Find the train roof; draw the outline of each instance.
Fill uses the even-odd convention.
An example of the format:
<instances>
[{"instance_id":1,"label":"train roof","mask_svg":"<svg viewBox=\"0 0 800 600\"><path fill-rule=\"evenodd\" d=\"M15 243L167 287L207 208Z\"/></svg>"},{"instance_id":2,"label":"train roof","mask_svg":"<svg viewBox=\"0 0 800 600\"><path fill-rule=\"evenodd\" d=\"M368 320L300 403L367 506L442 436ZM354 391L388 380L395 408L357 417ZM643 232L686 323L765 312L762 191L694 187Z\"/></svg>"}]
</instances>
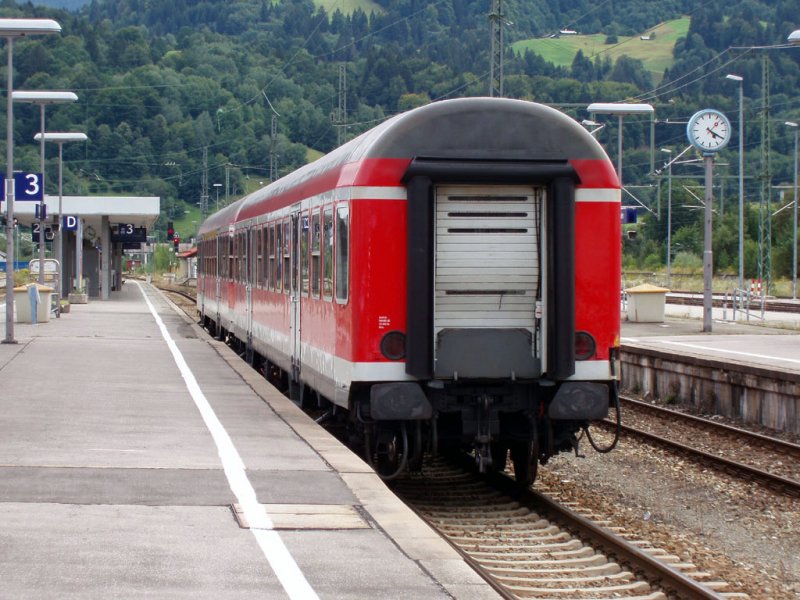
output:
<instances>
[{"instance_id":1,"label":"train roof","mask_svg":"<svg viewBox=\"0 0 800 600\"><path fill-rule=\"evenodd\" d=\"M606 153L597 141L576 121L555 109L532 102L501 98L463 98L432 103L391 118L326 155L228 206L208 218L201 227L199 235L224 229L235 223L263 213L263 203L280 196L291 195L292 190L304 190L309 196L322 190L313 190L312 182L324 182L325 190L352 184L358 178L347 165L357 165L367 159L406 159L434 158L440 160L543 161L608 160Z\"/></svg>"}]
</instances>

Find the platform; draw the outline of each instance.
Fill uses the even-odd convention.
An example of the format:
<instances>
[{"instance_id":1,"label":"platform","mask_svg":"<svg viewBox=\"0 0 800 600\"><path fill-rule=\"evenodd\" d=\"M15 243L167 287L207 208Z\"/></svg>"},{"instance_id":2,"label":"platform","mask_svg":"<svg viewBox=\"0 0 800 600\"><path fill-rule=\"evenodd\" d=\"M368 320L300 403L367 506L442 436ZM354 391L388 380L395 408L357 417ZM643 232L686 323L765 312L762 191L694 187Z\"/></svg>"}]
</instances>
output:
<instances>
[{"instance_id":1,"label":"platform","mask_svg":"<svg viewBox=\"0 0 800 600\"><path fill-rule=\"evenodd\" d=\"M800 327L800 314L767 311L764 321L734 322L724 320L725 314L721 309L715 309L711 332L702 332L702 307L667 305L664 323L634 323L623 321L621 334L622 390L650 399L686 405L707 414L717 414L769 429L800 435L800 345L797 334Z\"/></svg>"},{"instance_id":2,"label":"platform","mask_svg":"<svg viewBox=\"0 0 800 600\"><path fill-rule=\"evenodd\" d=\"M210 338L147 284L129 280L110 300L72 306L69 314L39 325L15 324L16 344L0 344L0 578L3 598L95 598L148 596L162 598L467 598L498 597L443 541L394 496L365 464L257 375L225 345Z\"/></svg>"},{"instance_id":3,"label":"platform","mask_svg":"<svg viewBox=\"0 0 800 600\"><path fill-rule=\"evenodd\" d=\"M703 307L666 304L664 323L637 323L626 321L623 313L621 340L623 346L634 346L654 348L664 351L726 361L732 361L768 368L786 369L800 373L800 346L797 335L800 331L800 313L789 313L767 312L763 321L754 318L749 322L743 320L731 321L732 312L717 308L713 310L712 332L703 333Z\"/></svg>"}]
</instances>

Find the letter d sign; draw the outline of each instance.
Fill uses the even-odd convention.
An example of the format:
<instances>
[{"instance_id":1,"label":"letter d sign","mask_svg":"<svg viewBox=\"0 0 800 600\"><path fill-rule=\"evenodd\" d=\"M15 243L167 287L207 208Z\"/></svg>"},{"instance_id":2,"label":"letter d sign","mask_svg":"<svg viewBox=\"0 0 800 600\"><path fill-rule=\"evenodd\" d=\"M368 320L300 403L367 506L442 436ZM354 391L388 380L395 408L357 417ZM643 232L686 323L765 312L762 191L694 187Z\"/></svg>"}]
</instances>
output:
<instances>
[{"instance_id":1,"label":"letter d sign","mask_svg":"<svg viewBox=\"0 0 800 600\"><path fill-rule=\"evenodd\" d=\"M73 215L65 215L63 218L63 229L69 231L76 231L78 227L78 218Z\"/></svg>"}]
</instances>

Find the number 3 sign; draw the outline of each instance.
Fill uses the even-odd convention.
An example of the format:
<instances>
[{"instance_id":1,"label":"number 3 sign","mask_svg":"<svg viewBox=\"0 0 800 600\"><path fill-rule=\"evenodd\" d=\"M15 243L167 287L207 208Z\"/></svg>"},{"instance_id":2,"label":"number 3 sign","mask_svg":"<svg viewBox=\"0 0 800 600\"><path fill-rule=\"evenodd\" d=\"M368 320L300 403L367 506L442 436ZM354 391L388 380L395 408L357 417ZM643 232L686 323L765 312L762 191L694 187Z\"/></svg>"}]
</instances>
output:
<instances>
[{"instance_id":1,"label":"number 3 sign","mask_svg":"<svg viewBox=\"0 0 800 600\"><path fill-rule=\"evenodd\" d=\"M39 201L43 199L43 189L41 183L42 177L41 173L14 173L14 178L15 200L20 201ZM6 190L5 177L0 175L0 201L5 200Z\"/></svg>"}]
</instances>

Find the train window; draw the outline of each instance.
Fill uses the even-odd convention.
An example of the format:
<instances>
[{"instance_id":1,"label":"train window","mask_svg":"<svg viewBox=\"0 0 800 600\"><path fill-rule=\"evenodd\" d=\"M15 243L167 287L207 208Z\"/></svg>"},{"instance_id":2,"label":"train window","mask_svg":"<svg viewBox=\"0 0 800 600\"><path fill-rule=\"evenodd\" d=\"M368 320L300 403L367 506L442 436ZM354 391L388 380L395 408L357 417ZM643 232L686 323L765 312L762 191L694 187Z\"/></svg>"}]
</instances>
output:
<instances>
[{"instance_id":1,"label":"train window","mask_svg":"<svg viewBox=\"0 0 800 600\"><path fill-rule=\"evenodd\" d=\"M238 281L238 235L234 234L231 238L232 244L232 260L233 262L231 270L231 279L234 281Z\"/></svg>"},{"instance_id":2,"label":"train window","mask_svg":"<svg viewBox=\"0 0 800 600\"><path fill-rule=\"evenodd\" d=\"M241 234L237 233L234 239L235 268L234 275L235 273L234 279L238 282L242 280L241 259L242 252L241 241Z\"/></svg>"},{"instance_id":3,"label":"train window","mask_svg":"<svg viewBox=\"0 0 800 600\"><path fill-rule=\"evenodd\" d=\"M235 239L235 255L236 259L235 266L235 279L238 283L243 280L242 260L243 250L242 237L241 233L237 233Z\"/></svg>"},{"instance_id":4,"label":"train window","mask_svg":"<svg viewBox=\"0 0 800 600\"><path fill-rule=\"evenodd\" d=\"M239 254L240 260L240 278L243 284L249 282L248 261L249 248L247 231L242 231L240 234L240 250Z\"/></svg>"},{"instance_id":5,"label":"train window","mask_svg":"<svg viewBox=\"0 0 800 600\"><path fill-rule=\"evenodd\" d=\"M320 216L319 212L312 212L311 253L311 291L314 298L319 298L320 294L320 247L321 239Z\"/></svg>"},{"instance_id":6,"label":"train window","mask_svg":"<svg viewBox=\"0 0 800 600\"><path fill-rule=\"evenodd\" d=\"M227 243L228 249L228 258L227 262L228 264L226 276L227 279L232 279L234 270L234 240L232 235L229 235Z\"/></svg>"},{"instance_id":7,"label":"train window","mask_svg":"<svg viewBox=\"0 0 800 600\"><path fill-rule=\"evenodd\" d=\"M260 287L261 283L261 279L263 254L261 230L256 228L253 232L255 263L254 262L253 283L255 287Z\"/></svg>"},{"instance_id":8,"label":"train window","mask_svg":"<svg viewBox=\"0 0 800 600\"><path fill-rule=\"evenodd\" d=\"M261 288L267 288L269 279L268 275L269 261L269 253L268 238L269 226L263 226L261 230L262 244L264 258L263 260L261 278Z\"/></svg>"},{"instance_id":9,"label":"train window","mask_svg":"<svg viewBox=\"0 0 800 600\"><path fill-rule=\"evenodd\" d=\"M222 239L218 238L216 239L217 261L217 266L219 267L219 271L216 273L220 277L224 277L224 266L223 247L223 243Z\"/></svg>"},{"instance_id":10,"label":"train window","mask_svg":"<svg viewBox=\"0 0 800 600\"><path fill-rule=\"evenodd\" d=\"M337 302L344 303L348 300L349 263L349 207L346 205L341 205L337 207L336 232L336 298Z\"/></svg>"},{"instance_id":11,"label":"train window","mask_svg":"<svg viewBox=\"0 0 800 600\"><path fill-rule=\"evenodd\" d=\"M274 268L274 233L272 225L267 225L268 243L268 248L267 252L268 256L267 265L267 286L270 290L274 289L274 278L273 274Z\"/></svg>"},{"instance_id":12,"label":"train window","mask_svg":"<svg viewBox=\"0 0 800 600\"><path fill-rule=\"evenodd\" d=\"M298 276L299 244L300 237L298 229L298 214L294 214L291 218L292 239L291 250L291 278L292 292L298 292Z\"/></svg>"},{"instance_id":13,"label":"train window","mask_svg":"<svg viewBox=\"0 0 800 600\"><path fill-rule=\"evenodd\" d=\"M300 242L301 266L301 284L302 288L301 291L304 296L308 296L309 292L309 248L310 226L308 213L301 214L300 234L301 238Z\"/></svg>"},{"instance_id":14,"label":"train window","mask_svg":"<svg viewBox=\"0 0 800 600\"><path fill-rule=\"evenodd\" d=\"M273 227L274 228L275 242L275 257L274 264L275 270L273 274L275 282L274 289L279 292L282 290L282 227L280 223L276 223Z\"/></svg>"},{"instance_id":15,"label":"train window","mask_svg":"<svg viewBox=\"0 0 800 600\"><path fill-rule=\"evenodd\" d=\"M291 219L284 219L283 224L283 289L284 293L289 293L291 284L291 248L292 232Z\"/></svg>"},{"instance_id":16,"label":"train window","mask_svg":"<svg viewBox=\"0 0 800 600\"><path fill-rule=\"evenodd\" d=\"M324 299L331 300L333 296L333 243L334 239L333 232L333 207L325 207L323 214L323 237L322 241L323 253L323 263L322 294Z\"/></svg>"},{"instance_id":17,"label":"train window","mask_svg":"<svg viewBox=\"0 0 800 600\"><path fill-rule=\"evenodd\" d=\"M247 233L247 275L248 283L252 286L256 284L256 272L255 267L257 258L256 243L256 237L255 232L252 228L248 228Z\"/></svg>"},{"instance_id":18,"label":"train window","mask_svg":"<svg viewBox=\"0 0 800 600\"><path fill-rule=\"evenodd\" d=\"M246 284L249 280L249 270L248 265L249 247L247 230L240 233L240 263L241 261L240 271L241 281Z\"/></svg>"}]
</instances>

